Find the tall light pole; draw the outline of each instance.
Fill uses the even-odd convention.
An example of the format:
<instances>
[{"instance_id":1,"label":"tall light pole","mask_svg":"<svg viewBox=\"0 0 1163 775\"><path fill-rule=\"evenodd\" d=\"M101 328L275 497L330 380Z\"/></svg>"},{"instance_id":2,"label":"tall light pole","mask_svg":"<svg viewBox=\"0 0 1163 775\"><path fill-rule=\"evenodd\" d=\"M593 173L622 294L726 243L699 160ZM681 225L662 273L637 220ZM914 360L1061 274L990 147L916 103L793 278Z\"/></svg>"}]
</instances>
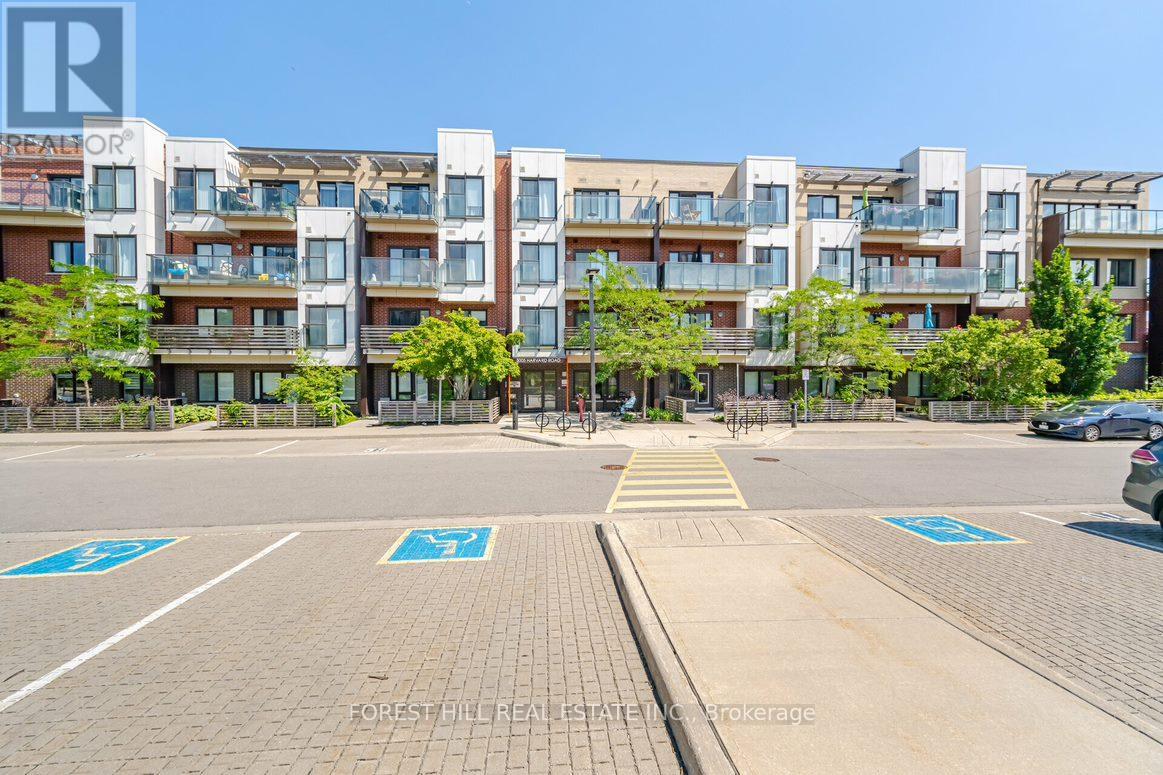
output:
<instances>
[{"instance_id":1,"label":"tall light pole","mask_svg":"<svg viewBox=\"0 0 1163 775\"><path fill-rule=\"evenodd\" d=\"M591 413L595 411L596 403L596 338L595 293L594 284L601 271L597 266L589 266L586 271L588 283L589 313L589 335L590 369L589 394Z\"/></svg>"}]
</instances>

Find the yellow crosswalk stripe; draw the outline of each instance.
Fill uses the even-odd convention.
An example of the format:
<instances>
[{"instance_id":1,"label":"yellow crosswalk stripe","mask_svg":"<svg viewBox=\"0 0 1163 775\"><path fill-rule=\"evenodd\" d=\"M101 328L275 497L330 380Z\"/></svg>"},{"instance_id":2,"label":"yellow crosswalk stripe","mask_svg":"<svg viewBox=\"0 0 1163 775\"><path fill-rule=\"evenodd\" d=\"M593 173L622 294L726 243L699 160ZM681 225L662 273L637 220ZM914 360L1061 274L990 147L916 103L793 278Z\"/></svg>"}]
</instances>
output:
<instances>
[{"instance_id":1,"label":"yellow crosswalk stripe","mask_svg":"<svg viewBox=\"0 0 1163 775\"><path fill-rule=\"evenodd\" d=\"M714 450L654 450L647 452L634 452L615 489L607 508L607 514L617 510L659 508L663 509L710 508L714 507L740 509L748 508L729 470Z\"/></svg>"}]
</instances>

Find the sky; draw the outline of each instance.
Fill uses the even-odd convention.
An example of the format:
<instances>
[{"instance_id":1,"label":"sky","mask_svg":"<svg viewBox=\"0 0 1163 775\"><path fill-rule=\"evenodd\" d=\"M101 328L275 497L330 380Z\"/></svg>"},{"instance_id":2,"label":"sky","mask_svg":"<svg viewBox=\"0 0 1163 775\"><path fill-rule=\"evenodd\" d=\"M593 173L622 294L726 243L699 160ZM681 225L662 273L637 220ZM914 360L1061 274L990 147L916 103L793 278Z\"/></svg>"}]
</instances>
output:
<instances>
[{"instance_id":1,"label":"sky","mask_svg":"<svg viewBox=\"0 0 1163 775\"><path fill-rule=\"evenodd\" d=\"M747 155L792 155L802 163L896 166L901 156L919 145L966 147L971 167L981 163L1024 164L1037 173L1071 169L1163 170L1163 104L1159 63L1163 2L866 2L715 2L430 0L313 3L296 0L140 0L138 4L138 112L174 135L223 136L238 145L434 152L437 127L492 129L499 151L515 146L551 147L611 157L736 161Z\"/></svg>"}]
</instances>

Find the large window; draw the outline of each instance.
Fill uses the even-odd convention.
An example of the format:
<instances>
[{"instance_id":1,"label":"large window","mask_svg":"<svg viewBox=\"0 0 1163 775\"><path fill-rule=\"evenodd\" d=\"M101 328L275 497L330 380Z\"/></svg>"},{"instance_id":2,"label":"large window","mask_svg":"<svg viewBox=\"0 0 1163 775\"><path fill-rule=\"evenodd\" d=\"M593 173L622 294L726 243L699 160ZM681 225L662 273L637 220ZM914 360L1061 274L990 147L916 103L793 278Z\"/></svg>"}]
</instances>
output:
<instances>
[{"instance_id":1,"label":"large window","mask_svg":"<svg viewBox=\"0 0 1163 775\"><path fill-rule=\"evenodd\" d=\"M181 169L176 169L175 173L172 206L173 212L206 212L214 209L214 198L215 170Z\"/></svg>"},{"instance_id":2,"label":"large window","mask_svg":"<svg viewBox=\"0 0 1163 775\"><path fill-rule=\"evenodd\" d=\"M394 259L426 259L430 258L430 249L425 247L393 247L389 248L388 257Z\"/></svg>"},{"instance_id":3,"label":"large window","mask_svg":"<svg viewBox=\"0 0 1163 775\"><path fill-rule=\"evenodd\" d=\"M518 283L523 284L553 284L557 282L558 276L557 249L556 243L543 244L539 243L522 243L520 247L520 255L518 265Z\"/></svg>"},{"instance_id":4,"label":"large window","mask_svg":"<svg viewBox=\"0 0 1163 775\"><path fill-rule=\"evenodd\" d=\"M1099 259L1072 259L1071 264L1072 270L1076 277L1083 272L1087 273L1084 281L1094 286L1100 286L1099 263Z\"/></svg>"},{"instance_id":5,"label":"large window","mask_svg":"<svg viewBox=\"0 0 1163 775\"><path fill-rule=\"evenodd\" d=\"M590 250L578 249L574 251L574 262L587 262L591 260L600 263L601 259L597 250ZM611 262L616 263L619 261L619 250L606 250L606 255Z\"/></svg>"},{"instance_id":6,"label":"large window","mask_svg":"<svg viewBox=\"0 0 1163 775\"><path fill-rule=\"evenodd\" d=\"M196 313L197 326L230 326L234 325L234 312L232 308L226 307L216 307L212 308L197 308Z\"/></svg>"},{"instance_id":7,"label":"large window","mask_svg":"<svg viewBox=\"0 0 1163 775\"><path fill-rule=\"evenodd\" d=\"M450 176L446 180L447 192L444 216L454 218L484 218L484 198L483 177Z\"/></svg>"},{"instance_id":8,"label":"large window","mask_svg":"<svg viewBox=\"0 0 1163 775\"><path fill-rule=\"evenodd\" d=\"M556 179L521 178L519 182L518 213L518 220L555 220L557 212L556 187Z\"/></svg>"},{"instance_id":9,"label":"large window","mask_svg":"<svg viewBox=\"0 0 1163 775\"><path fill-rule=\"evenodd\" d=\"M321 182L318 184L319 202L320 207L334 207L347 208L354 207L355 191L353 182Z\"/></svg>"},{"instance_id":10,"label":"large window","mask_svg":"<svg viewBox=\"0 0 1163 775\"><path fill-rule=\"evenodd\" d=\"M52 241L50 245L50 272L64 272L74 266L83 266L85 262L84 241L71 242L67 241Z\"/></svg>"},{"instance_id":11,"label":"large window","mask_svg":"<svg viewBox=\"0 0 1163 775\"><path fill-rule=\"evenodd\" d=\"M135 210L135 169L131 167L94 167L93 172L95 184L90 190L90 208L94 210Z\"/></svg>"},{"instance_id":12,"label":"large window","mask_svg":"<svg viewBox=\"0 0 1163 775\"><path fill-rule=\"evenodd\" d=\"M995 231L1002 230L1017 230L1019 226L1019 194L1007 192L990 192L987 196L987 230Z\"/></svg>"},{"instance_id":13,"label":"large window","mask_svg":"<svg viewBox=\"0 0 1163 775\"><path fill-rule=\"evenodd\" d=\"M851 287L853 279L852 273L853 263L853 249L821 248L819 252L819 275L825 278L842 284Z\"/></svg>"},{"instance_id":14,"label":"large window","mask_svg":"<svg viewBox=\"0 0 1163 775\"><path fill-rule=\"evenodd\" d=\"M428 386L426 378L409 372L391 371L389 385L389 399L395 401L428 401Z\"/></svg>"},{"instance_id":15,"label":"large window","mask_svg":"<svg viewBox=\"0 0 1163 775\"><path fill-rule=\"evenodd\" d=\"M809 220L816 219L833 219L838 218L838 197L829 195L808 195L808 202L807 217Z\"/></svg>"},{"instance_id":16,"label":"large window","mask_svg":"<svg viewBox=\"0 0 1163 775\"><path fill-rule=\"evenodd\" d=\"M96 236L94 240L97 267L115 276L126 278L136 277L137 272L136 249L136 236Z\"/></svg>"},{"instance_id":17,"label":"large window","mask_svg":"<svg viewBox=\"0 0 1163 775\"><path fill-rule=\"evenodd\" d=\"M524 347L537 348L552 348L557 346L557 307L538 308L522 307L519 311L519 319L520 329L525 335Z\"/></svg>"},{"instance_id":18,"label":"large window","mask_svg":"<svg viewBox=\"0 0 1163 775\"><path fill-rule=\"evenodd\" d=\"M753 222L757 224L786 224L788 220L788 187L781 185L756 185L754 189Z\"/></svg>"},{"instance_id":19,"label":"large window","mask_svg":"<svg viewBox=\"0 0 1163 775\"><path fill-rule=\"evenodd\" d=\"M1018 288L1018 257L1016 252L987 252L986 275L986 286L987 290L995 291L999 290L1012 291Z\"/></svg>"},{"instance_id":20,"label":"large window","mask_svg":"<svg viewBox=\"0 0 1163 775\"><path fill-rule=\"evenodd\" d=\"M448 281L455 283L484 283L485 277L484 244L475 242L454 242L448 244Z\"/></svg>"},{"instance_id":21,"label":"large window","mask_svg":"<svg viewBox=\"0 0 1163 775\"><path fill-rule=\"evenodd\" d=\"M855 214L866 207L881 204L892 204L894 199L890 196L870 196L866 197L862 194L852 196L851 213ZM867 205L864 203L867 198Z\"/></svg>"},{"instance_id":22,"label":"large window","mask_svg":"<svg viewBox=\"0 0 1163 775\"><path fill-rule=\"evenodd\" d=\"M342 348L346 346L346 311L344 306L308 306L306 310L307 314L307 346L312 347Z\"/></svg>"},{"instance_id":23,"label":"large window","mask_svg":"<svg viewBox=\"0 0 1163 775\"><path fill-rule=\"evenodd\" d=\"M931 190L926 193L926 204L931 207L940 207L942 215L934 217L933 224L939 228L950 229L958 229L958 211L959 193L955 191Z\"/></svg>"},{"instance_id":24,"label":"large window","mask_svg":"<svg viewBox=\"0 0 1163 775\"><path fill-rule=\"evenodd\" d=\"M788 251L786 247L755 247L753 257L754 263L759 266L756 270L756 285L767 287L786 286L788 282Z\"/></svg>"},{"instance_id":25,"label":"large window","mask_svg":"<svg viewBox=\"0 0 1163 775\"><path fill-rule=\"evenodd\" d=\"M390 326L405 327L413 327L419 325L423 320L429 316L429 311L425 309L390 309L389 312L388 322Z\"/></svg>"},{"instance_id":26,"label":"large window","mask_svg":"<svg viewBox=\"0 0 1163 775\"><path fill-rule=\"evenodd\" d=\"M217 403L233 401L235 397L235 374L229 370L220 372L197 372L197 402L202 403Z\"/></svg>"},{"instance_id":27,"label":"large window","mask_svg":"<svg viewBox=\"0 0 1163 775\"><path fill-rule=\"evenodd\" d=\"M1135 261L1132 259L1111 259L1109 263L1110 275L1113 280L1116 287L1134 287L1136 283L1135 274Z\"/></svg>"},{"instance_id":28,"label":"large window","mask_svg":"<svg viewBox=\"0 0 1163 775\"><path fill-rule=\"evenodd\" d=\"M307 240L307 281L343 281L346 277L346 245L344 240Z\"/></svg>"},{"instance_id":29,"label":"large window","mask_svg":"<svg viewBox=\"0 0 1163 775\"><path fill-rule=\"evenodd\" d=\"M776 396L778 379L775 371L765 370L761 371L744 371L743 376L743 395L748 396L761 396L769 398Z\"/></svg>"},{"instance_id":30,"label":"large window","mask_svg":"<svg viewBox=\"0 0 1163 775\"><path fill-rule=\"evenodd\" d=\"M931 398L936 396L932 383L932 379L931 375L925 373L914 371L910 371L907 375L907 393L909 397L924 398Z\"/></svg>"},{"instance_id":31,"label":"large window","mask_svg":"<svg viewBox=\"0 0 1163 775\"><path fill-rule=\"evenodd\" d=\"M82 401L84 398L84 390L83 386L79 386L75 374L71 372L59 373L54 375L54 398L57 403L74 403L78 401L78 392Z\"/></svg>"},{"instance_id":32,"label":"large window","mask_svg":"<svg viewBox=\"0 0 1163 775\"><path fill-rule=\"evenodd\" d=\"M290 375L282 372L255 371L253 375L253 401L265 403L273 403L278 401L275 391L283 379Z\"/></svg>"},{"instance_id":33,"label":"large window","mask_svg":"<svg viewBox=\"0 0 1163 775\"><path fill-rule=\"evenodd\" d=\"M294 309L264 308L252 308L252 325L257 326L280 327L298 327L298 311Z\"/></svg>"},{"instance_id":34,"label":"large window","mask_svg":"<svg viewBox=\"0 0 1163 775\"><path fill-rule=\"evenodd\" d=\"M669 251L668 258L669 262L686 263L712 263L713 254L709 252Z\"/></svg>"},{"instance_id":35,"label":"large window","mask_svg":"<svg viewBox=\"0 0 1163 775\"><path fill-rule=\"evenodd\" d=\"M784 349L788 346L787 323L787 314L771 314L757 313L755 322L756 330L755 348L760 349L766 349L779 350Z\"/></svg>"},{"instance_id":36,"label":"large window","mask_svg":"<svg viewBox=\"0 0 1163 775\"><path fill-rule=\"evenodd\" d=\"M614 221L620 220L620 195L618 190L575 189L573 197L573 218L579 220ZM632 217L641 219L642 213L635 213Z\"/></svg>"}]
</instances>

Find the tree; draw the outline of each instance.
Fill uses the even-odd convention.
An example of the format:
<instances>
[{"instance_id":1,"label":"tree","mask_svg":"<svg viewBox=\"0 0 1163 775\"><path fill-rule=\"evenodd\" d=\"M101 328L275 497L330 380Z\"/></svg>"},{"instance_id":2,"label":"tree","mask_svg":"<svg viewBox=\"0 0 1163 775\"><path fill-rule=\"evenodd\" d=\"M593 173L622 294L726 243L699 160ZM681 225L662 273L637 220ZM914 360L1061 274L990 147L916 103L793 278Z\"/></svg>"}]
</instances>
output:
<instances>
[{"instance_id":1,"label":"tree","mask_svg":"<svg viewBox=\"0 0 1163 775\"><path fill-rule=\"evenodd\" d=\"M1020 405L1033 403L1045 396L1047 384L1057 382L1064 368L1049 355L1061 336L1057 332L1022 326L1014 320L991 320L975 316L970 318L967 328L950 330L940 339L925 346L914 356L912 368L930 375L935 393L943 400L965 397L998 405Z\"/></svg>"},{"instance_id":2,"label":"tree","mask_svg":"<svg viewBox=\"0 0 1163 775\"><path fill-rule=\"evenodd\" d=\"M825 384L832 384L843 375L842 367L857 367L882 373L890 381L900 376L907 368L907 361L890 343L888 328L900 319L900 314L873 317L873 312L882 302L874 295L859 295L840 283L820 277L813 277L806 286L789 292L761 312L787 318L786 330L796 344L795 363L798 368L809 368L825 378Z\"/></svg>"},{"instance_id":3,"label":"tree","mask_svg":"<svg viewBox=\"0 0 1163 775\"><path fill-rule=\"evenodd\" d=\"M1050 261L1044 265L1035 264L1033 280L1024 289L1031 295L1030 306L1031 321L1036 328L1058 332L1062 336L1049 353L1065 368L1060 384L1060 391L1071 395L1089 396L1101 389L1105 382L1115 376L1118 366L1130 356L1122 349L1125 327L1121 303L1112 298L1113 280L1095 291L1088 267L1076 272L1072 270L1070 250L1060 245L1054 251Z\"/></svg>"},{"instance_id":4,"label":"tree","mask_svg":"<svg viewBox=\"0 0 1163 775\"><path fill-rule=\"evenodd\" d=\"M0 378L74 373L84 387L86 403L92 403L91 382L95 375L126 385L134 375L152 382L152 371L131 365L129 356L138 353L151 353L157 344L149 335L149 324L159 315L156 311L163 303L157 296L137 292L133 287L117 282L108 274L92 267L75 266L61 277L59 283L35 285L11 278L0 284Z\"/></svg>"},{"instance_id":5,"label":"tree","mask_svg":"<svg viewBox=\"0 0 1163 775\"><path fill-rule=\"evenodd\" d=\"M524 335L518 332L506 336L480 325L477 319L455 310L441 317L429 317L416 326L392 336L392 341L405 344L395 364L397 370L417 374L429 380L452 379L456 399L464 400L470 396L473 385L479 381L489 383L520 375L520 369L511 353L513 347L524 341Z\"/></svg>"},{"instance_id":6,"label":"tree","mask_svg":"<svg viewBox=\"0 0 1163 775\"><path fill-rule=\"evenodd\" d=\"M321 358L312 357L307 350L297 352L295 372L290 376L283 378L273 392L282 403L311 404L319 415L331 417L340 425L355 420L355 416L342 399L345 381L355 374L355 370L329 364Z\"/></svg>"},{"instance_id":7,"label":"tree","mask_svg":"<svg viewBox=\"0 0 1163 775\"><path fill-rule=\"evenodd\" d=\"M595 344L603 359L599 366L599 378L604 380L623 370L630 370L643 385L640 407L645 413L648 380L673 371L685 376L696 391L701 389L696 373L699 368L717 366L717 358L704 353L704 344L711 336L707 329L690 318L689 314L704 305L697 297L689 300L669 298L656 288L643 283L634 271L609 260L605 251L595 251L594 255L602 262L602 274L595 286L595 312L591 317L596 321ZM571 343L588 346L590 321L587 320ZM580 311L589 312L588 301L579 305Z\"/></svg>"}]
</instances>

